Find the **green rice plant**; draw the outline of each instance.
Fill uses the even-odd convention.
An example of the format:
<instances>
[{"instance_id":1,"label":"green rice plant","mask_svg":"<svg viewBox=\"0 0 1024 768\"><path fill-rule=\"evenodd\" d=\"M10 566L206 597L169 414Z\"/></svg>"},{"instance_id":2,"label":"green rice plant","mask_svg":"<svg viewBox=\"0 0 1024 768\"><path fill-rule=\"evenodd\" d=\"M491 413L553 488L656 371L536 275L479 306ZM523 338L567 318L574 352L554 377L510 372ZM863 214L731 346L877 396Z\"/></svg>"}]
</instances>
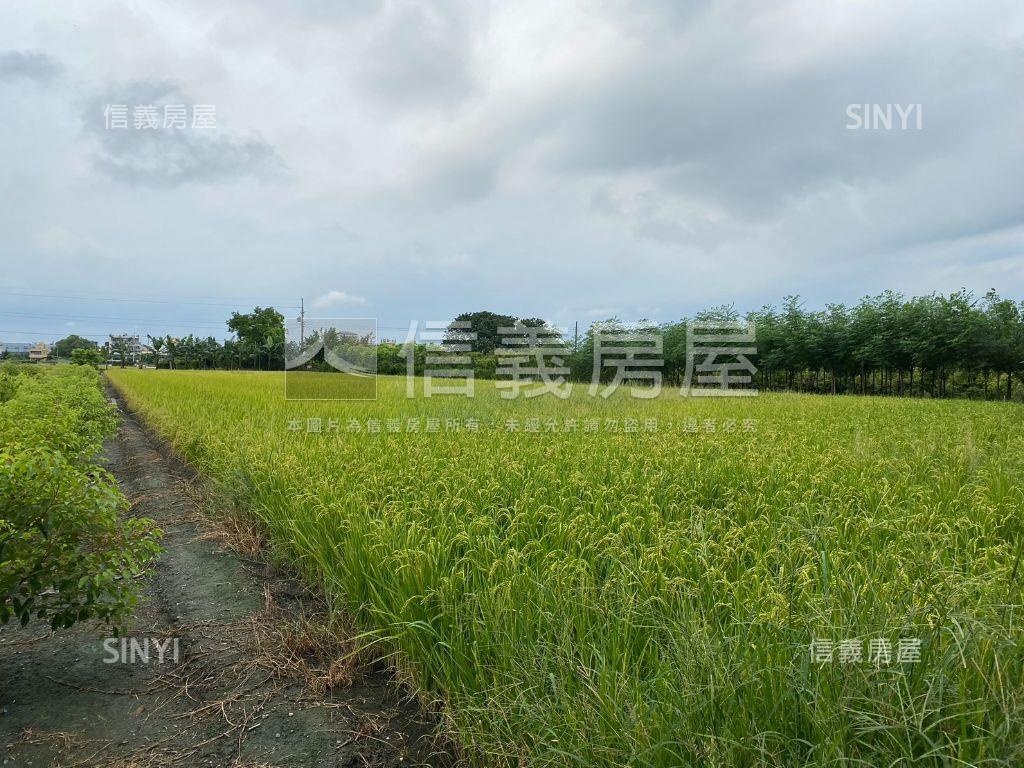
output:
<instances>
[{"instance_id":1,"label":"green rice plant","mask_svg":"<svg viewBox=\"0 0 1024 768\"><path fill-rule=\"evenodd\" d=\"M365 641L389 656L429 700L439 700L454 731L481 765L665 766L1024 765L1024 653L1021 649L1021 553L1024 542L1024 441L1021 406L995 403L775 394L749 398L684 398L670 390L649 401L622 389L607 399L591 398L578 386L570 398L502 399L492 382L476 382L476 397L406 397L404 379L380 378L377 401L286 402L282 373L144 371L125 369L107 373L126 398L175 448L264 526L279 555L365 629ZM811 643L864 648L864 659L821 661ZM866 651L881 640L893 645L892 659L868 659ZM895 655L901 640L917 642L918 659Z\"/></svg>"}]
</instances>

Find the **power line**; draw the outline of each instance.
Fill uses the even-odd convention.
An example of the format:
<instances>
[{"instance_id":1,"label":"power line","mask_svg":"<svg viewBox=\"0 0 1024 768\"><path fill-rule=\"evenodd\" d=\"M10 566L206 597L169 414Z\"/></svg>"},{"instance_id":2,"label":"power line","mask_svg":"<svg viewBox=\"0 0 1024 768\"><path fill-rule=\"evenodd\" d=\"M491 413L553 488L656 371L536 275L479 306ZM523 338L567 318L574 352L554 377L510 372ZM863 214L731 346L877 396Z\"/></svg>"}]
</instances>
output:
<instances>
[{"instance_id":1,"label":"power line","mask_svg":"<svg viewBox=\"0 0 1024 768\"><path fill-rule=\"evenodd\" d=\"M230 303L218 302L193 301L186 299L147 298L139 297L133 298L73 295L67 294L48 294L29 292L16 292L0 291L0 295L8 296L70 300L115 302L124 303L150 303L180 305L228 307L236 307L240 304L248 303L254 299L239 299ZM298 309L298 305L287 305L279 304L280 308ZM213 298L228 298L226 297L209 297ZM295 299L287 299L288 302ZM265 297L262 301L266 301Z\"/></svg>"},{"instance_id":2,"label":"power line","mask_svg":"<svg viewBox=\"0 0 1024 768\"><path fill-rule=\"evenodd\" d=\"M51 330L47 331L35 330L24 330L0 329L0 334L5 334L35 336L54 336L65 337L72 334L84 336L107 336L112 335L109 329L101 331L93 330L84 330L76 328L65 328L58 330ZM212 336L215 334L208 334Z\"/></svg>"},{"instance_id":3,"label":"power line","mask_svg":"<svg viewBox=\"0 0 1024 768\"><path fill-rule=\"evenodd\" d=\"M109 331L97 332L66 328L58 331L22 330L4 329L0 329L0 333L7 334L34 336L49 336L68 335L72 330L76 331L79 335L102 336L109 336Z\"/></svg>"},{"instance_id":4,"label":"power line","mask_svg":"<svg viewBox=\"0 0 1024 768\"><path fill-rule=\"evenodd\" d=\"M0 312L0 316L15 317L24 317L36 319L81 320L90 320L115 324L169 325L167 324L218 327L225 327L226 321L217 322L205 320L179 319L153 320L146 320L130 318L120 318L85 315L65 315L17 312Z\"/></svg>"}]
</instances>

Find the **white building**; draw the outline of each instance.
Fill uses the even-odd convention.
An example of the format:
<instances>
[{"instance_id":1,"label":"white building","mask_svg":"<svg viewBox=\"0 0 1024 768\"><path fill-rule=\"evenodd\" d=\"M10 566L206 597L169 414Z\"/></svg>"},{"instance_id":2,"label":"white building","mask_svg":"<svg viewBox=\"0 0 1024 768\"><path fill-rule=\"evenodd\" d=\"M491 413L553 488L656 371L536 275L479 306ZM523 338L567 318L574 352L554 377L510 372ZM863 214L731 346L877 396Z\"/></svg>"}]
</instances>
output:
<instances>
[{"instance_id":1,"label":"white building","mask_svg":"<svg viewBox=\"0 0 1024 768\"><path fill-rule=\"evenodd\" d=\"M110 335L107 346L107 364L112 365L121 365L123 352L125 365L135 365L140 362L143 350L138 334L123 334L119 335Z\"/></svg>"}]
</instances>

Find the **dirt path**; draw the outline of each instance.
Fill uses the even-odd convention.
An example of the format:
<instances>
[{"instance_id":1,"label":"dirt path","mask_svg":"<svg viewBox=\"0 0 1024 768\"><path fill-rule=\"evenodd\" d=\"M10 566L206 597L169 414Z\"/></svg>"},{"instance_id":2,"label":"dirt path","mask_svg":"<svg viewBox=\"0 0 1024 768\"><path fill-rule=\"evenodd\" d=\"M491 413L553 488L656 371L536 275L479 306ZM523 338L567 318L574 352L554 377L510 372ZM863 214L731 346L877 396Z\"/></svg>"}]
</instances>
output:
<instances>
[{"instance_id":1,"label":"dirt path","mask_svg":"<svg viewBox=\"0 0 1024 768\"><path fill-rule=\"evenodd\" d=\"M452 761L436 748L435 730L384 669L358 667L344 660L345 644L324 639L337 633L318 632L319 603L264 563L246 561L220 545L207 527L198 527L195 485L188 470L176 463L130 414L125 414L118 435L107 447L108 466L132 504L132 513L153 518L164 531L164 553L154 569L127 633L134 644L103 643L109 633L92 625L50 634L45 626L0 627L0 766L103 766L107 768L142 768L146 766L351 766L446 765ZM149 648L148 664L137 652Z\"/></svg>"}]
</instances>

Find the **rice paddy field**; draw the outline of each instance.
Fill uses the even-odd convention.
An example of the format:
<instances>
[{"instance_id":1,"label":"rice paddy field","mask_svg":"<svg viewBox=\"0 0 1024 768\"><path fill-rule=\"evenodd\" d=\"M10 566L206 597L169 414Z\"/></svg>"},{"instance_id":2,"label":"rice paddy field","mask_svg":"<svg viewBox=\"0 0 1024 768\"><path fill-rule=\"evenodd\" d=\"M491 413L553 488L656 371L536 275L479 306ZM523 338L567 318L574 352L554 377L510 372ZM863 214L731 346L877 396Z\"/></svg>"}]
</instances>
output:
<instances>
[{"instance_id":1,"label":"rice paddy field","mask_svg":"<svg viewBox=\"0 0 1024 768\"><path fill-rule=\"evenodd\" d=\"M475 397L406 397L406 380L381 378L376 401L286 402L283 373L108 370L108 376L133 408L236 505L264 525L277 553L363 630L363 641L387 656L444 716L472 762L483 765L650 766L1024 765L1024 656L1021 627L1024 525L1024 408L1001 403L773 394L749 398L683 398L670 389L647 401L620 390L605 401L578 385L570 398L501 399L492 382L476 382Z\"/></svg>"}]
</instances>

